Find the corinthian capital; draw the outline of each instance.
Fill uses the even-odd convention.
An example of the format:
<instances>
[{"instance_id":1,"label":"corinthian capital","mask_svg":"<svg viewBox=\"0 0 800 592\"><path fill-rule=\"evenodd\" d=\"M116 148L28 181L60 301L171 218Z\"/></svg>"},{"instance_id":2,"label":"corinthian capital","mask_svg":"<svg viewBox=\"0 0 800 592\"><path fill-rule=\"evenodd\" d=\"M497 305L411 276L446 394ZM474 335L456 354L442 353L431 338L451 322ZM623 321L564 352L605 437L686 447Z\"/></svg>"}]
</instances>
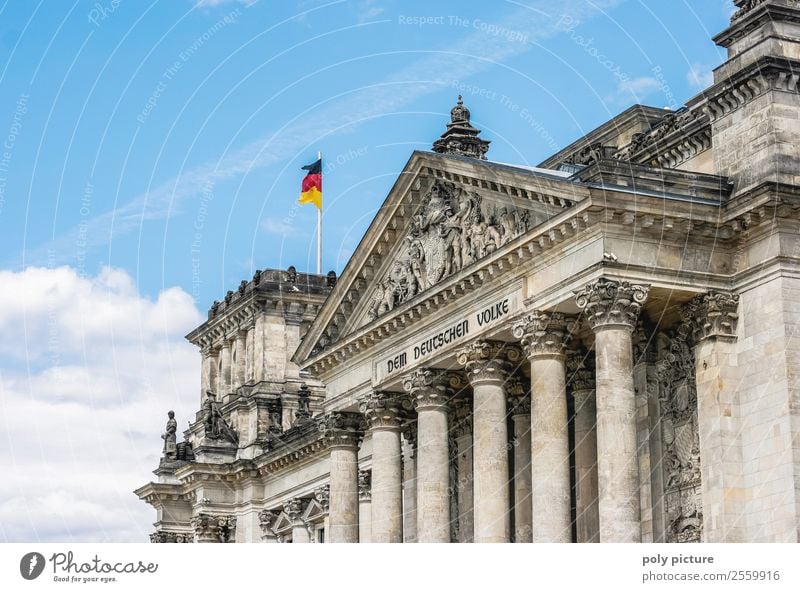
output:
<instances>
[{"instance_id":1,"label":"corinthian capital","mask_svg":"<svg viewBox=\"0 0 800 592\"><path fill-rule=\"evenodd\" d=\"M526 355L530 358L538 356L544 356L563 355L565 346L573 327L573 322L562 313L545 313L538 310L526 315L512 326L512 332L515 337L520 340Z\"/></svg>"},{"instance_id":2,"label":"corinthian capital","mask_svg":"<svg viewBox=\"0 0 800 592\"><path fill-rule=\"evenodd\" d=\"M417 410L428 408L444 408L453 394L453 390L461 386L461 379L457 374L437 369L424 368L416 370L404 377L403 382L404 389L411 395L412 401Z\"/></svg>"},{"instance_id":3,"label":"corinthian capital","mask_svg":"<svg viewBox=\"0 0 800 592\"><path fill-rule=\"evenodd\" d=\"M684 316L691 324L695 343L708 339L735 339L738 320L738 313L739 295L734 293L710 292L709 293L698 296L688 303L683 311Z\"/></svg>"},{"instance_id":4,"label":"corinthian capital","mask_svg":"<svg viewBox=\"0 0 800 592\"><path fill-rule=\"evenodd\" d=\"M371 430L384 429L390 429L399 430L408 410L411 410L411 401L405 394L386 392L373 392L359 401L359 408L364 415Z\"/></svg>"},{"instance_id":5,"label":"corinthian capital","mask_svg":"<svg viewBox=\"0 0 800 592\"><path fill-rule=\"evenodd\" d=\"M612 326L622 327L631 331L635 328L642 306L649 294L649 285L635 284L625 281L618 281L601 278L575 293L576 305L585 312L591 328L596 331L602 328Z\"/></svg>"},{"instance_id":6,"label":"corinthian capital","mask_svg":"<svg viewBox=\"0 0 800 592\"><path fill-rule=\"evenodd\" d=\"M363 438L366 425L363 417L360 413L348 412L333 412L324 416L318 423L319 428L328 442L329 447L353 447L357 448Z\"/></svg>"},{"instance_id":7,"label":"corinthian capital","mask_svg":"<svg viewBox=\"0 0 800 592\"><path fill-rule=\"evenodd\" d=\"M483 382L504 382L509 378L514 366L522 357L521 351L515 346L500 341L478 341L471 343L456 353L457 362L465 367L468 380L473 385Z\"/></svg>"},{"instance_id":8,"label":"corinthian capital","mask_svg":"<svg viewBox=\"0 0 800 592\"><path fill-rule=\"evenodd\" d=\"M371 471L364 470L360 470L358 474L358 485L359 499L362 501L367 501L371 500Z\"/></svg>"},{"instance_id":9,"label":"corinthian capital","mask_svg":"<svg viewBox=\"0 0 800 592\"><path fill-rule=\"evenodd\" d=\"M307 507L308 500L300 498L293 498L284 503L283 510L293 523L300 520Z\"/></svg>"}]
</instances>

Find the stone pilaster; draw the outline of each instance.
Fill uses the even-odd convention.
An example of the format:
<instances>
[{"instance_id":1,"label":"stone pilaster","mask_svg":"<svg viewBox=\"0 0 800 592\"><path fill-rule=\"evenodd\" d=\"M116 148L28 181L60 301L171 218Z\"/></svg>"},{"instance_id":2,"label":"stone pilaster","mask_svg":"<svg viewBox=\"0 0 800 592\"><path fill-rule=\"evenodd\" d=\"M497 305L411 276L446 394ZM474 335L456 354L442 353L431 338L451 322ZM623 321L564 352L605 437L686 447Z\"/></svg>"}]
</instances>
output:
<instances>
[{"instance_id":1,"label":"stone pilaster","mask_svg":"<svg viewBox=\"0 0 800 592\"><path fill-rule=\"evenodd\" d=\"M224 398L231 390L231 343L226 339L223 343L219 353L219 361L220 359L218 382L218 401L224 402Z\"/></svg>"},{"instance_id":2,"label":"stone pilaster","mask_svg":"<svg viewBox=\"0 0 800 592\"><path fill-rule=\"evenodd\" d=\"M649 293L649 286L601 278L576 293L576 304L584 311L588 323L595 334L596 370L596 393L600 542L641 542L641 536L636 413L636 405L633 377L632 342L631 337L643 305Z\"/></svg>"},{"instance_id":3,"label":"stone pilaster","mask_svg":"<svg viewBox=\"0 0 800 592\"><path fill-rule=\"evenodd\" d=\"M292 522L292 543L310 543L311 541L309 530L302 518L309 501L301 498L292 498L283 505L283 510Z\"/></svg>"},{"instance_id":4,"label":"stone pilaster","mask_svg":"<svg viewBox=\"0 0 800 592\"><path fill-rule=\"evenodd\" d=\"M514 543L532 543L533 522L532 517L532 490L531 447L532 443L531 434L531 400L529 392L518 377L514 377L509 381L508 396L508 406L513 425L513 435L514 467L513 484L514 522Z\"/></svg>"},{"instance_id":5,"label":"stone pilaster","mask_svg":"<svg viewBox=\"0 0 800 592\"><path fill-rule=\"evenodd\" d=\"M420 369L405 377L403 382L405 390L410 394L418 414L417 495L417 538L419 543L450 542L449 470L448 425L448 402L452 396L452 388L458 384L458 378L449 373L431 369Z\"/></svg>"},{"instance_id":6,"label":"stone pilaster","mask_svg":"<svg viewBox=\"0 0 800 592\"><path fill-rule=\"evenodd\" d=\"M742 517L745 513L742 503L745 493L742 471L742 460L738 420L738 391L739 383L736 344L739 298L737 294L713 292L697 297L686 305L683 312L692 329L695 358L697 397L697 418L700 449L702 487L703 537L704 542L746 542L745 529Z\"/></svg>"},{"instance_id":7,"label":"stone pilaster","mask_svg":"<svg viewBox=\"0 0 800 592\"><path fill-rule=\"evenodd\" d=\"M209 347L205 347L202 351L201 390L201 395L200 399L201 403L204 401L207 391L216 389L217 385L215 384L216 368L216 357L213 350Z\"/></svg>"},{"instance_id":8,"label":"stone pilaster","mask_svg":"<svg viewBox=\"0 0 800 592\"><path fill-rule=\"evenodd\" d=\"M323 521L323 525L325 536L325 542L329 542L330 522L329 518L330 500L330 485L326 485L316 488L314 491L314 498L320 505L325 515Z\"/></svg>"},{"instance_id":9,"label":"stone pilaster","mask_svg":"<svg viewBox=\"0 0 800 592\"><path fill-rule=\"evenodd\" d=\"M474 541L474 484L473 461L473 427L471 401L465 398L461 398L454 401L451 424L455 439L457 451L457 481L456 488L458 512L457 516L458 528L458 543L470 543Z\"/></svg>"},{"instance_id":10,"label":"stone pilaster","mask_svg":"<svg viewBox=\"0 0 800 592\"><path fill-rule=\"evenodd\" d=\"M365 416L371 434L372 448L372 466L371 543L402 543L402 473L401 432L402 422L411 405L407 396L395 393L375 392L360 401L360 409Z\"/></svg>"},{"instance_id":11,"label":"stone pilaster","mask_svg":"<svg viewBox=\"0 0 800 592\"><path fill-rule=\"evenodd\" d=\"M467 378L473 389L473 431L474 497L474 539L476 543L505 542L510 541L509 498L508 434L505 384L522 354L516 347L500 342L476 341L459 351L456 356L458 363L465 367Z\"/></svg>"},{"instance_id":12,"label":"stone pilaster","mask_svg":"<svg viewBox=\"0 0 800 592\"><path fill-rule=\"evenodd\" d=\"M245 383L253 383L255 372L254 368L255 360L255 332L256 334L254 323L251 323L246 329L246 334L245 349L246 353L245 358Z\"/></svg>"},{"instance_id":13,"label":"stone pilaster","mask_svg":"<svg viewBox=\"0 0 800 592\"><path fill-rule=\"evenodd\" d=\"M417 537L417 425L416 421L408 421L403 428L404 445L403 450L403 543L417 543Z\"/></svg>"},{"instance_id":14,"label":"stone pilaster","mask_svg":"<svg viewBox=\"0 0 800 592\"><path fill-rule=\"evenodd\" d=\"M533 489L532 500L533 542L567 543L572 541L570 503L571 499L568 421L566 393L565 345L570 328L564 314L534 311L513 325L512 332L520 340L531 364L531 465Z\"/></svg>"},{"instance_id":15,"label":"stone pilaster","mask_svg":"<svg viewBox=\"0 0 800 592\"><path fill-rule=\"evenodd\" d=\"M236 334L235 341L235 362L232 363L232 391L245 384L246 380L245 376L246 372L246 342L247 332L243 330L239 330Z\"/></svg>"},{"instance_id":16,"label":"stone pilaster","mask_svg":"<svg viewBox=\"0 0 800 592\"><path fill-rule=\"evenodd\" d=\"M358 454L358 450L364 434L365 423L361 414L348 412L334 412L325 416L319 423L320 428L328 442L330 453L330 507L329 512L330 528L329 537L331 542L336 543L341 542L354 543L359 541Z\"/></svg>"},{"instance_id":17,"label":"stone pilaster","mask_svg":"<svg viewBox=\"0 0 800 592\"><path fill-rule=\"evenodd\" d=\"M576 531L578 543L599 543L597 449L594 353L581 349L569 352L567 359L568 372L567 377L574 403L574 454L576 497Z\"/></svg>"},{"instance_id":18,"label":"stone pilaster","mask_svg":"<svg viewBox=\"0 0 800 592\"><path fill-rule=\"evenodd\" d=\"M366 470L360 470L358 474L359 523L359 542L364 543L368 543L372 542L371 536L372 512L372 476L370 471Z\"/></svg>"}]
</instances>

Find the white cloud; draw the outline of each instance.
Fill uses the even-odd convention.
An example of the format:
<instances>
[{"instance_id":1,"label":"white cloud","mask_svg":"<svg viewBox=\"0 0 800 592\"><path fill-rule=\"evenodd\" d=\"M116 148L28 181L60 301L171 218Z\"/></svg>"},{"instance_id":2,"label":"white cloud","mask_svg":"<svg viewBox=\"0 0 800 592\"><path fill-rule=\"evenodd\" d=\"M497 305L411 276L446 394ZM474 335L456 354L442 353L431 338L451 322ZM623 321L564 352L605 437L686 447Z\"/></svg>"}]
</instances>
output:
<instances>
[{"instance_id":1,"label":"white cloud","mask_svg":"<svg viewBox=\"0 0 800 592\"><path fill-rule=\"evenodd\" d=\"M712 85L714 81L712 67L702 64L694 63L687 74L687 80L690 86L691 87L700 90L706 89Z\"/></svg>"},{"instance_id":2,"label":"white cloud","mask_svg":"<svg viewBox=\"0 0 800 592\"><path fill-rule=\"evenodd\" d=\"M608 103L628 103L633 102L638 103L642 103L654 92L662 90L662 84L657 78L644 76L631 79L620 80L614 93L605 98Z\"/></svg>"},{"instance_id":3,"label":"white cloud","mask_svg":"<svg viewBox=\"0 0 800 592\"><path fill-rule=\"evenodd\" d=\"M290 224L281 219L273 218L267 218L262 221L261 226L264 231L269 234L281 236L285 236L291 233L293 229Z\"/></svg>"},{"instance_id":4,"label":"white cloud","mask_svg":"<svg viewBox=\"0 0 800 592\"><path fill-rule=\"evenodd\" d=\"M131 492L152 478L151 472L157 465L167 410L174 407L181 431L199 404L199 354L182 336L200 322L200 315L188 294L178 288L165 289L153 300L138 295L132 278L123 271L107 268L91 279L79 276L73 268L30 268L20 272L0 272L0 335L0 428L4 435L0 453L0 541L146 541L156 515L153 509L137 499Z\"/></svg>"}]
</instances>

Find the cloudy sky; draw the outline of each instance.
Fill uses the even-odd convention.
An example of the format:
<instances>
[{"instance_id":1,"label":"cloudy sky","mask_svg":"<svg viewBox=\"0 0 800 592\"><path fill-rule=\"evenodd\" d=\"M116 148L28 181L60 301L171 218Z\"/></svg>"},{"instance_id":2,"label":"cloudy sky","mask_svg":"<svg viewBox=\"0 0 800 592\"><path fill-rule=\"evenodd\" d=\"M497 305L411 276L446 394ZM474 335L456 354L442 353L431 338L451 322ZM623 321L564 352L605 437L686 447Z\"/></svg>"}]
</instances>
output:
<instances>
[{"instance_id":1,"label":"cloudy sky","mask_svg":"<svg viewBox=\"0 0 800 592\"><path fill-rule=\"evenodd\" d=\"M302 167L322 152L325 161L324 270L341 271L412 149L427 149L441 133L457 94L462 93L476 124L491 141L491 160L532 165L636 102L675 109L710 82L712 70L725 56L709 39L725 27L733 7L729 0L499 0L495 2L367 0L301 0L282 2L223 0L41 0L0 3L0 312L0 507L0 541L145 541L156 514L132 495L157 464L167 409L175 408L182 429L199 403L199 356L182 337L200 322L211 303L260 267L313 269L315 208L295 206Z\"/></svg>"}]
</instances>

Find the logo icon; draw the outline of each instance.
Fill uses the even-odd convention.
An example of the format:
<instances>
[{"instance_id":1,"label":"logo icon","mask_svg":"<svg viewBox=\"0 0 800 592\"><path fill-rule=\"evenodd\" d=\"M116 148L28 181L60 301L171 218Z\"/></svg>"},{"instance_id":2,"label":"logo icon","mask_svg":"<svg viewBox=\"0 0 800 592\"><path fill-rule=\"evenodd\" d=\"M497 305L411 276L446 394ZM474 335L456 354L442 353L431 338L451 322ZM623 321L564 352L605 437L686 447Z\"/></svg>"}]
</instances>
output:
<instances>
[{"instance_id":1,"label":"logo icon","mask_svg":"<svg viewBox=\"0 0 800 592\"><path fill-rule=\"evenodd\" d=\"M45 567L45 559L43 555L37 552L32 552L24 555L20 562L20 572L23 578L27 580L33 580L41 575Z\"/></svg>"}]
</instances>

